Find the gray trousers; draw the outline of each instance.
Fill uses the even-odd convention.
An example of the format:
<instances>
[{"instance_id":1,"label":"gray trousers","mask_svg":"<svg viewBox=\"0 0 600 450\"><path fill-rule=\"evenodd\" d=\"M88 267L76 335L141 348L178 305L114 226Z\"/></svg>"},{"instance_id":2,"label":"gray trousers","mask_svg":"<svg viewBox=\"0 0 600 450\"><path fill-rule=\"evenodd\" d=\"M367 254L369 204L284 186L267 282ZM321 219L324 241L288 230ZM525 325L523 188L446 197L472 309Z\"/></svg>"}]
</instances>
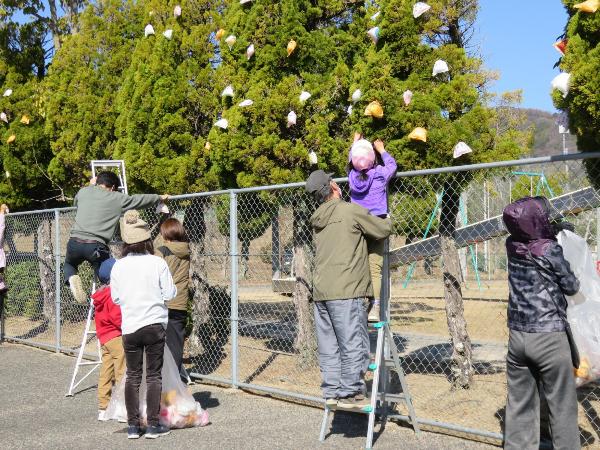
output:
<instances>
[{"instance_id":1,"label":"gray trousers","mask_svg":"<svg viewBox=\"0 0 600 450\"><path fill-rule=\"evenodd\" d=\"M314 302L315 325L317 333L319 361L322 378L322 389L324 398L342 398L361 393L365 393L364 375L368 369L369 361L369 339L367 327L367 310L368 300L364 298L323 301Z\"/></svg>"},{"instance_id":2,"label":"gray trousers","mask_svg":"<svg viewBox=\"0 0 600 450\"><path fill-rule=\"evenodd\" d=\"M510 330L507 360L507 373L508 395L506 410L504 448L512 450L539 450L540 412L540 392L542 389L548 404L550 427L554 450L571 450L580 449L580 441L578 425L578 408L576 390L568 340L565 332L529 333Z\"/></svg>"}]
</instances>

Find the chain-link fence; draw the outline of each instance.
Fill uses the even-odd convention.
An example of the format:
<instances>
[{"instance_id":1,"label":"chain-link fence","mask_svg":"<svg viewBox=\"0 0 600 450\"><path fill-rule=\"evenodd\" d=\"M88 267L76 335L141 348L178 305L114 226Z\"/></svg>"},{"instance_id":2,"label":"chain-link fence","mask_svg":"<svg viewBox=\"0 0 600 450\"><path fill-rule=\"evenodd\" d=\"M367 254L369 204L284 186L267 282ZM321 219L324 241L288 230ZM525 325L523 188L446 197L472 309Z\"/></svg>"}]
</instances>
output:
<instances>
[{"instance_id":1,"label":"chain-link fence","mask_svg":"<svg viewBox=\"0 0 600 450\"><path fill-rule=\"evenodd\" d=\"M553 157L403 173L399 173L389 187L389 206L394 228L389 247L390 274L384 274L391 285L389 316L419 421L424 425L498 440L502 438L506 385L505 362L508 335L506 315L508 295L505 233L501 218L503 208L514 199L529 195L543 195L551 199L553 206L575 224L576 232L585 237L596 256L600 250L600 195L590 186L585 168L600 165L599 154ZM186 344L186 367L193 376L231 385L309 401L320 401L320 380L310 298L314 251L309 220L316 206L300 184L177 196L169 203L170 213L185 224L191 240L192 329ZM4 335L10 339L72 354L79 349L88 308L75 302L62 281L61 266L74 216L73 208L8 215L6 221L7 280L9 287ZM600 391L593 382L579 389L580 411L579 421L583 445L600 446ZM160 217L153 209L141 212L156 236ZM91 269L82 265L80 272L91 289ZM469 374L456 369L461 358L468 358ZM339 184L347 198L349 188L343 179ZM85 348L92 354L96 344L90 341ZM459 283L449 283L446 274L451 274ZM117 255L119 246L110 246ZM398 416L406 414L399 406ZM455 351L460 340L461 352Z\"/></svg>"}]
</instances>

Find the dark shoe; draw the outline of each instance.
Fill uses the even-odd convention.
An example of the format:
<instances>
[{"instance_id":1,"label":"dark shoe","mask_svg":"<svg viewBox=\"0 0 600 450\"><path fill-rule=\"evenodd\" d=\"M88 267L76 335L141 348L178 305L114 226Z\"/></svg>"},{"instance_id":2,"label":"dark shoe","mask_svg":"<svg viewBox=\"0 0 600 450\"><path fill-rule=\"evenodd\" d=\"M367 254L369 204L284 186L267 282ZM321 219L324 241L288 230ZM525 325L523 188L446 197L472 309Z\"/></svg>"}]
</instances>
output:
<instances>
[{"instance_id":1,"label":"dark shoe","mask_svg":"<svg viewBox=\"0 0 600 450\"><path fill-rule=\"evenodd\" d=\"M148 427L145 434L145 438L150 439L155 439L165 435L168 435L170 433L170 429L162 425L159 425L155 426L148 426Z\"/></svg>"},{"instance_id":2,"label":"dark shoe","mask_svg":"<svg viewBox=\"0 0 600 450\"><path fill-rule=\"evenodd\" d=\"M130 425L129 427L128 425L128 439L136 439L140 438L142 434L139 426L134 426Z\"/></svg>"}]
</instances>

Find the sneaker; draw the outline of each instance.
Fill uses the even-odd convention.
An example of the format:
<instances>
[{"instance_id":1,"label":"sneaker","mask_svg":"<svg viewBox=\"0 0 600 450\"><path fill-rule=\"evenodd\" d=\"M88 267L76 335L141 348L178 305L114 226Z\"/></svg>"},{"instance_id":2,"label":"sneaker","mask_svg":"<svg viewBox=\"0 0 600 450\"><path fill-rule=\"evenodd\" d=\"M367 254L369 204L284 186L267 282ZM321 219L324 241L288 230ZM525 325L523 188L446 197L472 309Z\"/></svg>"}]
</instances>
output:
<instances>
[{"instance_id":1,"label":"sneaker","mask_svg":"<svg viewBox=\"0 0 600 450\"><path fill-rule=\"evenodd\" d=\"M326 398L325 401L326 406L331 409L336 408L338 404L338 399L336 398Z\"/></svg>"},{"instance_id":2,"label":"sneaker","mask_svg":"<svg viewBox=\"0 0 600 450\"><path fill-rule=\"evenodd\" d=\"M136 439L140 438L142 434L139 426L134 426L130 425L129 427L128 425L128 430L127 435L128 439Z\"/></svg>"},{"instance_id":3,"label":"sneaker","mask_svg":"<svg viewBox=\"0 0 600 450\"><path fill-rule=\"evenodd\" d=\"M107 416L106 415L106 410L98 410L98 421L107 421L109 420Z\"/></svg>"},{"instance_id":4,"label":"sneaker","mask_svg":"<svg viewBox=\"0 0 600 450\"><path fill-rule=\"evenodd\" d=\"M373 323L379 322L380 320L380 304L378 303L374 303L371 308L368 315L368 322Z\"/></svg>"},{"instance_id":5,"label":"sneaker","mask_svg":"<svg viewBox=\"0 0 600 450\"><path fill-rule=\"evenodd\" d=\"M87 297L83 287L81 279L79 275L74 275L69 278L69 283L70 289L75 300L79 303L83 304L87 302Z\"/></svg>"},{"instance_id":6,"label":"sneaker","mask_svg":"<svg viewBox=\"0 0 600 450\"><path fill-rule=\"evenodd\" d=\"M358 411L362 411L364 407L370 406L370 400L361 394L355 394L357 395L347 397L339 400L338 403L338 407L348 410Z\"/></svg>"},{"instance_id":7,"label":"sneaker","mask_svg":"<svg viewBox=\"0 0 600 450\"><path fill-rule=\"evenodd\" d=\"M148 427L145 434L145 438L150 439L155 439L165 435L168 435L170 433L170 429L162 425L158 425L154 426L148 426Z\"/></svg>"}]
</instances>

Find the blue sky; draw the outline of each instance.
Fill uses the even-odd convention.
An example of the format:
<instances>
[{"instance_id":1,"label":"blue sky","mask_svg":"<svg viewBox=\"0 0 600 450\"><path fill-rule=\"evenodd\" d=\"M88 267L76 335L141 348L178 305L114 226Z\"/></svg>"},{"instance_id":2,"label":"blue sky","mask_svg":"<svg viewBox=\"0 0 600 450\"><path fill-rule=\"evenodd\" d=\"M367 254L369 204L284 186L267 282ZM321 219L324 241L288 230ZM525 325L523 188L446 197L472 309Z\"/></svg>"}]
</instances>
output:
<instances>
[{"instance_id":1,"label":"blue sky","mask_svg":"<svg viewBox=\"0 0 600 450\"><path fill-rule=\"evenodd\" d=\"M501 78L493 87L494 91L501 92L522 88L524 92L523 107L555 111L549 94L551 79L560 72L552 67L561 55L551 46L562 33L568 17L561 0L480 0L480 9L475 40L480 46L480 50L487 68L500 71Z\"/></svg>"}]
</instances>

